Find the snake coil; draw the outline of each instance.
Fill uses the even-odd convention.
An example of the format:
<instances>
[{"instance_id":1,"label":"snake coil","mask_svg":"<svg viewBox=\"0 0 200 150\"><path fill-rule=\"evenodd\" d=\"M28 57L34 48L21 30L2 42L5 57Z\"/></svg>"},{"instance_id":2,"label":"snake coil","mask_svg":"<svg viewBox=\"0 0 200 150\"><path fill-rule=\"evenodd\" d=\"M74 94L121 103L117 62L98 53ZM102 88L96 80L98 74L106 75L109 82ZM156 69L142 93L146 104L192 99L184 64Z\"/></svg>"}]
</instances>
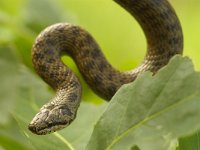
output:
<instances>
[{"instance_id":1,"label":"snake coil","mask_svg":"<svg viewBox=\"0 0 200 150\"><path fill-rule=\"evenodd\" d=\"M36 71L46 83L48 83L56 92L55 97L49 102L43 106L30 123L28 127L32 132L39 135L53 132L61 129L67 126L75 119L78 108L80 104L81 94L81 86L78 79L75 75L61 60L61 56L64 54L71 56L77 65L85 80L96 94L109 101L119 88L124 84L134 81L138 74L148 70L154 73L167 64L171 57L177 54L182 54L183 44L183 38L181 26L175 12L167 0L113 0L124 8L131 14L134 16L142 28L147 40L147 52L144 60L140 66L130 71L122 72L114 69L104 56L100 48L91 35L86 31L78 26L66 23L59 23L46 28L46 29L39 34L32 48L32 61Z\"/></svg>"}]
</instances>

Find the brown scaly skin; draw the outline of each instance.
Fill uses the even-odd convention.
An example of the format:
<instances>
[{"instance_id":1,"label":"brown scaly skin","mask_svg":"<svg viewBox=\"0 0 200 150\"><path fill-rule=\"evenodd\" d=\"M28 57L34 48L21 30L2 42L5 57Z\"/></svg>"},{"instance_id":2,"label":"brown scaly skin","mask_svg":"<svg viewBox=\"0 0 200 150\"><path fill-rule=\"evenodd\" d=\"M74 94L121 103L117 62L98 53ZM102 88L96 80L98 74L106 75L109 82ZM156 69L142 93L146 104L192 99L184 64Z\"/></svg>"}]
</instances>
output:
<instances>
[{"instance_id":1,"label":"brown scaly skin","mask_svg":"<svg viewBox=\"0 0 200 150\"><path fill-rule=\"evenodd\" d=\"M148 46L147 53L143 62L138 68L125 72L121 72L112 67L107 61L98 45L90 34L83 29L75 25L64 23L55 24L47 28L38 36L32 49L32 59L34 67L37 72L43 79L47 83L56 91L56 96L48 103L41 108L39 113L34 118L29 125L29 129L34 133L39 134L45 134L56 131L65 127L71 123L75 119L77 110L80 104L81 94L81 86L77 78L74 74L60 59L61 55L67 54L73 58L77 65L85 80L93 90L96 93L103 98L109 101L119 88L124 84L134 81L139 73L149 70L155 73L161 68L168 63L171 57L177 54L182 54L183 44L183 39L181 27L177 17L173 9L166 0L114 0L132 14L140 24L146 36Z\"/></svg>"}]
</instances>

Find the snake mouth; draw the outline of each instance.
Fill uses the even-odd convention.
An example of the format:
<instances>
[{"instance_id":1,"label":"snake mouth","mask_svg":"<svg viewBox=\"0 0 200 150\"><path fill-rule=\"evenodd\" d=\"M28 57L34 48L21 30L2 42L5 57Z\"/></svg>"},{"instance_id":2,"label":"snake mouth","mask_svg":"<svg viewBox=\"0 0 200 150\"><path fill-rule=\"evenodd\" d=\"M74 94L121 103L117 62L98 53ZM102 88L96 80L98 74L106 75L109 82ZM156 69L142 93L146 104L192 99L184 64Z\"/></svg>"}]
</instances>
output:
<instances>
[{"instance_id":1,"label":"snake mouth","mask_svg":"<svg viewBox=\"0 0 200 150\"><path fill-rule=\"evenodd\" d=\"M45 126L41 128L42 127L38 128L35 124L30 124L28 125L28 129L33 133L39 135L43 135L58 131L58 130L62 129L67 126L68 126L69 122L58 122L60 123L56 122L58 123L51 123L46 125L48 126Z\"/></svg>"}]
</instances>

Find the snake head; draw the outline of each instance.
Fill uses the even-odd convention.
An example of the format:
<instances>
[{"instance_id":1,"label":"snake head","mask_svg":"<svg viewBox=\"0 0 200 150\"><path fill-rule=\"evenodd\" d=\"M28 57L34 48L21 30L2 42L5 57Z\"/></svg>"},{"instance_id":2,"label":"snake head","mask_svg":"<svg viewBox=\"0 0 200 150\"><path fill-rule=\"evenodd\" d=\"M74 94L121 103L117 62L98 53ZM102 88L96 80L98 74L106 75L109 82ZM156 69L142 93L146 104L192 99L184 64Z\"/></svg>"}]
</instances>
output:
<instances>
[{"instance_id":1,"label":"snake head","mask_svg":"<svg viewBox=\"0 0 200 150\"><path fill-rule=\"evenodd\" d=\"M48 104L44 106L41 108L39 113L37 114L36 115L31 122L28 127L30 131L36 134L41 135L47 134L62 129L67 126L75 119L76 113L77 112L72 112L69 107L70 106L62 105L55 105L51 103L48 103Z\"/></svg>"}]
</instances>

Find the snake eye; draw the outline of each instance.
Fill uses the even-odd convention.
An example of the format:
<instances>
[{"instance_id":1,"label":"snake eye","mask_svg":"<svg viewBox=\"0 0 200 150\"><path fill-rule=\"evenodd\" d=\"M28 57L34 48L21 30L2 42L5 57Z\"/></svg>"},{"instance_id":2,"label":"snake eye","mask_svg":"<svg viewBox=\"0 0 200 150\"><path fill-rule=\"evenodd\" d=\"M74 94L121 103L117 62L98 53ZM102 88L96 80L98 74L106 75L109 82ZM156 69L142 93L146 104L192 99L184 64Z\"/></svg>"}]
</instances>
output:
<instances>
[{"instance_id":1,"label":"snake eye","mask_svg":"<svg viewBox=\"0 0 200 150\"><path fill-rule=\"evenodd\" d=\"M60 113L63 115L72 116L73 114L69 108L65 106L63 106L58 109L60 109Z\"/></svg>"}]
</instances>

